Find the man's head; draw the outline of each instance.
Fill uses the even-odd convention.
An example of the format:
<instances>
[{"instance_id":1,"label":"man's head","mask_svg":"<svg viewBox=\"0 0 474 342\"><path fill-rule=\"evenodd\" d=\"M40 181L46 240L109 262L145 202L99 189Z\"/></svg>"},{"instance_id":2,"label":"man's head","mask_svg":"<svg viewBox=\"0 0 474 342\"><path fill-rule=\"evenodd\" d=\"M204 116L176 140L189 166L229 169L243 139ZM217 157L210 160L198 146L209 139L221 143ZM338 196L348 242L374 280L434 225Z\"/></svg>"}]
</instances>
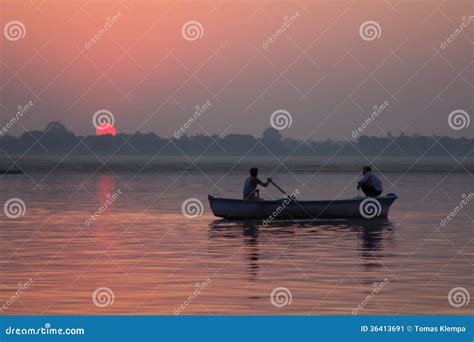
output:
<instances>
[{"instance_id":1,"label":"man's head","mask_svg":"<svg viewBox=\"0 0 474 342\"><path fill-rule=\"evenodd\" d=\"M258 175L258 170L259 172L258 168L252 167L254 168L249 169L251 170L249 171L251 176L253 177L257 177Z\"/></svg>"},{"instance_id":2,"label":"man's head","mask_svg":"<svg viewBox=\"0 0 474 342\"><path fill-rule=\"evenodd\" d=\"M364 175L367 174L367 173L372 171L371 167L369 166L365 166L362 168L362 172Z\"/></svg>"}]
</instances>

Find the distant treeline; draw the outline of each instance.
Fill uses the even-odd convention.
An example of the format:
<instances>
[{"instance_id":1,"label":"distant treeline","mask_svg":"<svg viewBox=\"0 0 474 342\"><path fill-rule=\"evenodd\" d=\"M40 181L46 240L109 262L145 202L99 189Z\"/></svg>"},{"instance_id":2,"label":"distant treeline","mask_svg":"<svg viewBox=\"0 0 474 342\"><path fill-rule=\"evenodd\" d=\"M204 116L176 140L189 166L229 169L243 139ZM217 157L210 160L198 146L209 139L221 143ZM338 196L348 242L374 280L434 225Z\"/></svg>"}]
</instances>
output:
<instances>
[{"instance_id":1,"label":"distant treeline","mask_svg":"<svg viewBox=\"0 0 474 342\"><path fill-rule=\"evenodd\" d=\"M379 137L360 136L357 141L344 141L328 140L318 141L310 140L304 141L291 138L284 138L279 131L268 127L259 138L243 134L230 134L222 137L217 135L209 136L200 135L188 136L184 135L178 138L162 138L153 133L141 134L143 133L94 136L76 136L73 132L69 131L59 122L51 122L44 131L29 131L18 137L7 135L0 135L0 150L12 155L91 155L95 154L106 155L216 155L301 156L407 156L468 156L474 149L474 138L459 138L413 135L406 135Z\"/></svg>"}]
</instances>

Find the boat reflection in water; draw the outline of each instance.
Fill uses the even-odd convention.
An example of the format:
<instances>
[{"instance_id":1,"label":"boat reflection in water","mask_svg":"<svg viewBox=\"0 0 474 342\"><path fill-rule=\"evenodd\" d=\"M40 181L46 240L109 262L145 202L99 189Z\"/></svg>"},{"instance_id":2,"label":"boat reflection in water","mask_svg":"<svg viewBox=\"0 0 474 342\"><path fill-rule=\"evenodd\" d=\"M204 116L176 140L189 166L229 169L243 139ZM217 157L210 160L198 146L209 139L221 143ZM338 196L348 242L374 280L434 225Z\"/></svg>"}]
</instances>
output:
<instances>
[{"instance_id":1,"label":"boat reflection in water","mask_svg":"<svg viewBox=\"0 0 474 342\"><path fill-rule=\"evenodd\" d=\"M383 244L388 243L393 244L394 225L387 218L355 220L281 221L275 221L268 225L263 225L261 221L246 220L242 221L214 220L209 226L210 255L217 255L224 252L222 248L226 247L229 256L233 255L237 249L244 249L249 271L249 281L253 282L258 279L261 268L267 268L272 266L272 259L283 259L290 260L295 268L303 271L309 266L305 263L300 266L298 262L304 255L310 262L310 268L317 267L319 263L322 268L321 272L324 272L324 264L331 260L331 268L337 268L339 263L360 265L366 270L383 267L382 257L384 257ZM240 243L227 245L221 241L229 238ZM372 279L362 280L362 283L371 283ZM342 259L348 255L347 263ZM213 239L216 243L212 243Z\"/></svg>"}]
</instances>

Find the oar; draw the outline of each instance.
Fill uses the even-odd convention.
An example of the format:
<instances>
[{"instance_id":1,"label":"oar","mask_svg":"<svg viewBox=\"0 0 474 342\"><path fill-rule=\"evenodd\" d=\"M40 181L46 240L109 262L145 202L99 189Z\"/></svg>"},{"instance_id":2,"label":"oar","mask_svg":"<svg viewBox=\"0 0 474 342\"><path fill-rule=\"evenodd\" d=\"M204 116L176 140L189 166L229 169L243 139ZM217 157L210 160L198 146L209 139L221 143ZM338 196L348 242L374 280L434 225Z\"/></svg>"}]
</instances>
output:
<instances>
[{"instance_id":1,"label":"oar","mask_svg":"<svg viewBox=\"0 0 474 342\"><path fill-rule=\"evenodd\" d=\"M296 198L292 198L289 196L288 195L284 190L275 183L274 183L272 179L271 184L272 184L283 194L287 197L286 198L292 201L297 202Z\"/></svg>"},{"instance_id":2,"label":"oar","mask_svg":"<svg viewBox=\"0 0 474 342\"><path fill-rule=\"evenodd\" d=\"M282 193L287 197L289 197L286 192L275 183L273 181L269 182L274 186Z\"/></svg>"},{"instance_id":3,"label":"oar","mask_svg":"<svg viewBox=\"0 0 474 342\"><path fill-rule=\"evenodd\" d=\"M270 183L274 185L281 193L285 195L287 199L297 204L299 203L296 198L297 197L293 198L292 198L289 196L287 194L284 190L275 183L273 181L273 179Z\"/></svg>"}]
</instances>

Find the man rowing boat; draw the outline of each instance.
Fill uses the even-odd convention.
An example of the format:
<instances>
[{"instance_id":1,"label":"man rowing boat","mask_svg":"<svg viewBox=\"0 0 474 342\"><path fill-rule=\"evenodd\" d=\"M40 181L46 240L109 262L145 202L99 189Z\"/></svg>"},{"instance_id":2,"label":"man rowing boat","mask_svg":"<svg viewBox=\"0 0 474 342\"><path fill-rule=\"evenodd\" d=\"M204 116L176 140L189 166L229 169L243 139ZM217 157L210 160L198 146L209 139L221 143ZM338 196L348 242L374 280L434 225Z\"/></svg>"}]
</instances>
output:
<instances>
[{"instance_id":1,"label":"man rowing boat","mask_svg":"<svg viewBox=\"0 0 474 342\"><path fill-rule=\"evenodd\" d=\"M376 197L380 195L383 191L382 181L372 171L371 166L365 166L362 170L363 177L358 183L357 189L361 189L367 197Z\"/></svg>"},{"instance_id":2,"label":"man rowing boat","mask_svg":"<svg viewBox=\"0 0 474 342\"><path fill-rule=\"evenodd\" d=\"M243 192L243 199L246 200L252 200L259 199L259 191L256 186L260 185L266 187L272 182L272 178L267 178L267 182L262 182L258 177L258 168L254 167L250 169L250 177L247 178L244 185Z\"/></svg>"}]
</instances>

